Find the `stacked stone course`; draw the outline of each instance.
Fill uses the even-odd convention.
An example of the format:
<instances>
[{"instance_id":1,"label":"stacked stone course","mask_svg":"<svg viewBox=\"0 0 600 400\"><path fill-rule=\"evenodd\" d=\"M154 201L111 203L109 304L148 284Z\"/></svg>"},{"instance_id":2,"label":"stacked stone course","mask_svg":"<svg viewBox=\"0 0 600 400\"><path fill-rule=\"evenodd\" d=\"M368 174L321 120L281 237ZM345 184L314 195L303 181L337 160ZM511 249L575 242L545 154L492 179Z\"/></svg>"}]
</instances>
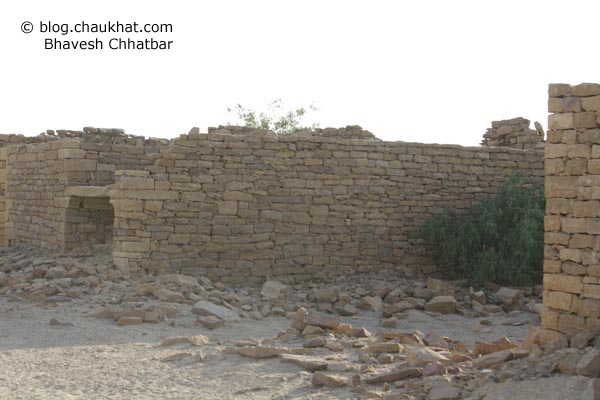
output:
<instances>
[{"instance_id":1,"label":"stacked stone course","mask_svg":"<svg viewBox=\"0 0 600 400\"><path fill-rule=\"evenodd\" d=\"M5 244L27 243L51 250L68 250L85 243L112 242L114 264L125 273L153 274L180 272L236 282L263 281L268 275L295 281L325 274L340 274L391 268L429 271L433 267L420 248L410 239L417 225L446 207L462 210L492 195L513 171L520 170L529 184L543 180L543 158L541 152L500 147L468 147L380 141L358 126L347 126L279 136L269 131L236 127L220 127L202 135L195 129L173 141L126 135L122 130L86 128L82 131L48 131L35 138L6 135L8 146L0 151L0 187L5 187L6 209Z\"/></svg>"},{"instance_id":2,"label":"stacked stone course","mask_svg":"<svg viewBox=\"0 0 600 400\"><path fill-rule=\"evenodd\" d=\"M544 145L544 133L542 129L537 130L530 129L530 121L521 117L511 119L492 122L492 127L487 129L486 133L483 135L482 146L499 146L523 149L541 149Z\"/></svg>"},{"instance_id":3,"label":"stacked stone course","mask_svg":"<svg viewBox=\"0 0 600 400\"><path fill-rule=\"evenodd\" d=\"M160 147L167 144L168 140L154 139L125 135L121 130L109 129L85 128L84 131L49 131L36 137L25 137L18 135L5 135L0 138L0 143L9 146L0 148L0 184L2 195L0 204L6 208L2 229L3 242L9 245L28 243L42 248L58 250L77 247L85 236L107 237L94 231L106 232L107 228L107 218L113 218L108 199L92 201L74 198L68 191L72 186L94 186L105 187L113 182L116 169L140 169L153 164ZM92 216L105 221L100 224L92 222Z\"/></svg>"},{"instance_id":4,"label":"stacked stone course","mask_svg":"<svg viewBox=\"0 0 600 400\"><path fill-rule=\"evenodd\" d=\"M570 340L570 345L577 346L600 331L600 84L585 83L579 85L555 84L549 85L549 130L545 153L545 185L547 204L545 221L544 304L546 308L542 315L542 327L550 331L552 339Z\"/></svg>"},{"instance_id":5,"label":"stacked stone course","mask_svg":"<svg viewBox=\"0 0 600 400\"><path fill-rule=\"evenodd\" d=\"M341 274L401 266L413 269L426 268L428 263L409 239L416 226L445 207L461 210L490 196L514 170L521 170L527 183L540 182L543 178L543 161L541 152L496 148L471 148L452 145L436 145L356 139L341 139L317 135L277 136L264 131L222 129L207 134L191 133L180 137L162 150L154 165L142 171L117 171L114 195L111 199L115 212L114 261L124 272L157 274L165 272L204 273L214 278L235 282L262 281L268 276L302 279L321 274Z\"/></svg>"}]
</instances>

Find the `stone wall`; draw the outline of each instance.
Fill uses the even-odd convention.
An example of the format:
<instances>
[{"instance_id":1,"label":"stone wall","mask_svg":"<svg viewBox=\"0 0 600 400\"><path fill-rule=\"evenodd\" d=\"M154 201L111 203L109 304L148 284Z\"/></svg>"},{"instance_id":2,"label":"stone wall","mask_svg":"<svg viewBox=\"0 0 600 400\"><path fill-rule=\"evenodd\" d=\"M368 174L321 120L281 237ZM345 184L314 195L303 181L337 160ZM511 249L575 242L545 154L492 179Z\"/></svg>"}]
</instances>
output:
<instances>
[{"instance_id":1,"label":"stone wall","mask_svg":"<svg viewBox=\"0 0 600 400\"><path fill-rule=\"evenodd\" d=\"M530 120L520 117L511 119L492 122L492 127L487 129L486 133L483 135L482 146L499 146L523 149L539 149L543 148L544 142L544 132L540 125L536 122L536 129L530 129Z\"/></svg>"},{"instance_id":2,"label":"stone wall","mask_svg":"<svg viewBox=\"0 0 600 400\"><path fill-rule=\"evenodd\" d=\"M300 279L322 274L342 274L401 266L415 269L427 266L420 249L411 244L410 237L416 226L445 207L461 210L490 196L514 170L521 170L527 182L543 181L543 157L541 152L492 147L470 147L344 139L314 135L275 136L262 131L226 132L219 130L209 134L192 133L181 137L162 150L154 165L142 171L118 171L111 199L115 213L114 262L124 272L156 274L164 272L204 273L215 278L237 282L262 281L267 275Z\"/></svg>"},{"instance_id":3,"label":"stone wall","mask_svg":"<svg viewBox=\"0 0 600 400\"><path fill-rule=\"evenodd\" d=\"M115 171L120 168L141 169L154 163L153 157L159 153L159 148L169 142L162 139L148 139L126 135L118 130L88 128L84 131L66 131L50 132L31 139L33 144L12 144L18 136L10 135L9 146L2 149L6 155L5 172L6 231L5 244L29 243L42 248L57 250L75 247L83 239L100 238L89 230L96 227L107 230L101 214L112 215L112 210L94 207L99 201L78 201L68 189L80 186L93 186L104 187L114 183ZM103 194L109 207L107 194ZM2 164L2 153L0 153L0 167ZM89 235L82 235L86 231Z\"/></svg>"},{"instance_id":4,"label":"stone wall","mask_svg":"<svg viewBox=\"0 0 600 400\"><path fill-rule=\"evenodd\" d=\"M547 207L545 223L544 296L545 310L542 315L542 327L546 329L546 335L555 340L569 340L572 347L587 344L587 340L600 330L600 84L586 84L575 85L555 84L549 86L549 132L545 151L546 189Z\"/></svg>"}]
</instances>

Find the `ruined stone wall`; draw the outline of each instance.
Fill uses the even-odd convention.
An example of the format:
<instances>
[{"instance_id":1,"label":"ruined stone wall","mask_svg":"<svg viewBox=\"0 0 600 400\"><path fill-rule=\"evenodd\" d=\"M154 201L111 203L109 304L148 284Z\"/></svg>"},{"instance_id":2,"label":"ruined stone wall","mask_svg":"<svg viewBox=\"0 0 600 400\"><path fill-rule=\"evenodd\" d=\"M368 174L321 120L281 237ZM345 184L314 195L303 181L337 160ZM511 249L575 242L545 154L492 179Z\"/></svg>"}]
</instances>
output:
<instances>
[{"instance_id":1,"label":"ruined stone wall","mask_svg":"<svg viewBox=\"0 0 600 400\"><path fill-rule=\"evenodd\" d=\"M4 243L11 245L19 243L28 243L47 249L65 249L75 247L87 238L102 239L92 230L99 229L103 232L107 230L106 218L113 216L107 197L104 205L96 201L79 201L69 193L69 188L75 186L106 186L114 183L115 172L118 168L141 169L154 163L153 158L168 141L160 139L147 139L129 136L114 130L99 130L87 127L87 131L64 131L57 135L53 132L35 138L42 143L11 145L6 148L6 235ZM0 166L3 161L0 153Z\"/></svg>"},{"instance_id":2,"label":"ruined stone wall","mask_svg":"<svg viewBox=\"0 0 600 400\"><path fill-rule=\"evenodd\" d=\"M164 272L205 273L212 277L237 282L260 281L267 276L283 276L301 279L321 274L343 274L398 266L417 268L425 264L419 249L412 246L409 239L416 226L445 207L461 210L490 196L513 170L521 170L527 182L540 182L543 178L543 158L540 152L491 147L470 147L343 139L313 135L275 136L262 132L231 134L221 132L184 135L162 151L155 164L144 171L117 171L115 189L111 199L115 213L114 262L123 271L156 274Z\"/></svg>"},{"instance_id":3,"label":"ruined stone wall","mask_svg":"<svg viewBox=\"0 0 600 400\"><path fill-rule=\"evenodd\" d=\"M498 146L522 149L538 149L543 148L544 137L544 133L540 125L536 125L536 129L530 129L530 120L520 117L511 119L492 122L492 127L487 129L486 133L483 135L482 146Z\"/></svg>"},{"instance_id":4,"label":"ruined stone wall","mask_svg":"<svg viewBox=\"0 0 600 400\"><path fill-rule=\"evenodd\" d=\"M600 330L600 84L582 84L575 86L563 84L549 85L549 126L548 139L545 150L546 188L547 207L545 221L544 296L545 310L542 315L542 327L546 329L546 335L555 340L569 340L572 346L586 345L588 339Z\"/></svg>"}]
</instances>

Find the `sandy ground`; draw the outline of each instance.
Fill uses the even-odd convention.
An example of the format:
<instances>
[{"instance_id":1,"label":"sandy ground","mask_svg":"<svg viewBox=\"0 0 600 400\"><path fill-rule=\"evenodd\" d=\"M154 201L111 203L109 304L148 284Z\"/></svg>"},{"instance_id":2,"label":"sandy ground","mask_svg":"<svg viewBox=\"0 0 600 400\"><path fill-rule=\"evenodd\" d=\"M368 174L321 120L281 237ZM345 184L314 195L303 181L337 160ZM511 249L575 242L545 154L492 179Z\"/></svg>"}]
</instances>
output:
<instances>
[{"instance_id":1,"label":"sandy ground","mask_svg":"<svg viewBox=\"0 0 600 400\"><path fill-rule=\"evenodd\" d=\"M0 399L310 399L347 398L354 396L345 389L317 389L310 385L311 374L294 365L280 363L277 359L255 360L222 352L236 340L259 338L272 338L289 326L289 319L273 316L260 321L246 319L212 331L196 324L193 314L186 312L176 319L176 327L164 323L119 327L113 321L82 317L83 313L91 309L83 299L52 305L42 305L23 300L0 299ZM404 331L418 329L424 332L433 330L471 345L476 340L492 340L505 335L514 341L522 340L529 328L539 322L534 314L524 313L487 318L491 324L479 332L472 328L480 320L456 315L430 315L417 311L411 311L400 321L398 329ZM163 358L178 353L200 350L189 345L160 346L160 338L166 336L185 336L198 334L209 336L212 342L200 349L206 356L206 360L200 363L162 362ZM349 317L342 319L356 326L364 326L372 332L377 332L379 318L373 313L363 313L357 317ZM49 323L52 318L73 326L57 326Z\"/></svg>"}]
</instances>

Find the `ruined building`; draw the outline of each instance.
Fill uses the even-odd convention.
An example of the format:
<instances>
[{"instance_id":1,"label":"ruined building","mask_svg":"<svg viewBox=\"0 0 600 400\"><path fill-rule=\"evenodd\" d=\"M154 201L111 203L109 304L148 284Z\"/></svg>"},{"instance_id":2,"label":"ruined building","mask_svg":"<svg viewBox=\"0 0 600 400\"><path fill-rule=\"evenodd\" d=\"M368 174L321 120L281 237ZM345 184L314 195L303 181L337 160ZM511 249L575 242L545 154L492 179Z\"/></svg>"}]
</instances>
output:
<instances>
[{"instance_id":1,"label":"ruined building","mask_svg":"<svg viewBox=\"0 0 600 400\"><path fill-rule=\"evenodd\" d=\"M156 274L174 272L202 274L229 282L263 281L268 276L291 280L332 273L339 274L386 268L426 269L430 267L409 237L419 223L446 207L462 210L494 193L512 171L520 169L528 182L543 180L543 158L540 149L515 149L508 147L472 147L381 141L359 127L320 130L279 137L272 132L227 126L202 135L195 130L170 141L130 136L119 130L85 128L83 132L51 131L37 137L3 135L0 156L4 210L0 232L7 246L24 243L55 251L75 251L111 242L114 265L125 274Z\"/></svg>"}]
</instances>

